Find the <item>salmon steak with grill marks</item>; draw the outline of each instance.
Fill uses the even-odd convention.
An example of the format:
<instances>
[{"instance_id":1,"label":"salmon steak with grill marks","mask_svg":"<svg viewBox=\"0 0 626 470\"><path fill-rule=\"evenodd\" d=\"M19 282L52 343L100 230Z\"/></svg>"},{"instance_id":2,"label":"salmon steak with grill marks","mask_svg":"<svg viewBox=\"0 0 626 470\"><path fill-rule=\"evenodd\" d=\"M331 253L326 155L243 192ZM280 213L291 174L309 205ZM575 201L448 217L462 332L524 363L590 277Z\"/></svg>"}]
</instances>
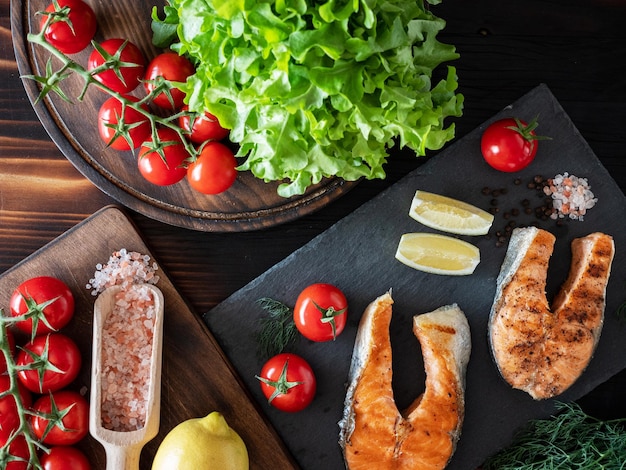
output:
<instances>
[{"instance_id":1,"label":"salmon steak with grill marks","mask_svg":"<svg viewBox=\"0 0 626 470\"><path fill-rule=\"evenodd\" d=\"M397 409L392 392L392 355L389 331L393 300L389 292L368 305L361 319L354 348L343 415L340 425L340 444L343 450L346 467L350 470L399 470L404 469L433 470L445 468L454 452L461 432L465 405L465 376L471 350L470 329L465 315L456 304L444 306L434 311L413 317L413 332L420 342L426 374L425 390L403 414Z\"/></svg>"},{"instance_id":2,"label":"salmon steak with grill marks","mask_svg":"<svg viewBox=\"0 0 626 470\"><path fill-rule=\"evenodd\" d=\"M555 237L547 231L533 227L514 229L497 281L496 291L489 318L489 340L493 358L503 379L514 388L527 392L535 400L547 399L560 395L577 381L589 364L599 340L603 324L606 292L615 250L612 237L598 232L573 240L571 244L571 261L569 273L550 306L545 291L549 261L554 248Z\"/></svg>"}]
</instances>

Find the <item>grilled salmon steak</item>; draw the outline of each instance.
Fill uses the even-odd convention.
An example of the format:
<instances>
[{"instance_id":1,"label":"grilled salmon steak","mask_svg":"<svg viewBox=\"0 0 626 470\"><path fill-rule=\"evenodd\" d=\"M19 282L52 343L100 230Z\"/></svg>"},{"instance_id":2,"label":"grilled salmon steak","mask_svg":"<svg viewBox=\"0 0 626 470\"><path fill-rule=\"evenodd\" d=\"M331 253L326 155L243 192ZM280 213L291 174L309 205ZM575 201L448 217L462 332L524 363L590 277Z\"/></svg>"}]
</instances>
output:
<instances>
[{"instance_id":1,"label":"grilled salmon steak","mask_svg":"<svg viewBox=\"0 0 626 470\"><path fill-rule=\"evenodd\" d=\"M514 229L497 282L496 292L489 319L489 340L495 362L502 376L513 388L523 390L536 400L551 398L560 395L580 377L590 361L599 339L603 323L606 291L614 253L613 237L600 233L593 233L585 237L574 239L571 245L572 256L569 274L553 301L551 310L545 292L548 266L555 242L555 236L545 230L529 227Z\"/></svg>"},{"instance_id":2,"label":"grilled salmon steak","mask_svg":"<svg viewBox=\"0 0 626 470\"><path fill-rule=\"evenodd\" d=\"M403 414L397 409L392 392L392 356L389 332L393 300L388 292L367 306L360 323L353 354L343 417L340 423L340 444L343 450L346 465L349 470L378 470L405 469L428 470L445 468L455 450L463 422L465 401L465 375L471 349L470 331L466 317L456 304L442 307L432 312L413 317L413 331L422 346L426 376L425 390Z\"/></svg>"}]
</instances>

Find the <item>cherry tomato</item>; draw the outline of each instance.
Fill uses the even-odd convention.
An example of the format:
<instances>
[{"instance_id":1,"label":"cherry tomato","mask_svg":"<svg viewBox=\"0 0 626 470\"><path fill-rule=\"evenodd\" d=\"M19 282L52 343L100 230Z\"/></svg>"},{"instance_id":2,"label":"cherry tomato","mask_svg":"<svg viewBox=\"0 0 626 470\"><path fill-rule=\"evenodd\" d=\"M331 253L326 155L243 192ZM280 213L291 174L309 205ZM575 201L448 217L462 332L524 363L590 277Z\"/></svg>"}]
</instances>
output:
<instances>
[{"instance_id":1,"label":"cherry tomato","mask_svg":"<svg viewBox=\"0 0 626 470\"><path fill-rule=\"evenodd\" d=\"M39 459L41 465L43 470L91 470L91 465L84 453L75 447L69 446L56 446L50 448L47 452L43 452Z\"/></svg>"},{"instance_id":2,"label":"cherry tomato","mask_svg":"<svg viewBox=\"0 0 626 470\"><path fill-rule=\"evenodd\" d=\"M18 352L16 363L19 367L29 366L34 367L41 364L41 368L18 370L18 377L27 389L35 393L46 393L56 391L66 387L75 379L80 371L82 360L79 349L74 341L61 333L50 333L36 337Z\"/></svg>"},{"instance_id":3,"label":"cherry tomato","mask_svg":"<svg viewBox=\"0 0 626 470\"><path fill-rule=\"evenodd\" d=\"M14 336L10 329L5 329L6 335L6 339L13 357L15 353L15 348L16 346ZM7 370L6 358L4 354L0 352L0 374L4 374Z\"/></svg>"},{"instance_id":4,"label":"cherry tomato","mask_svg":"<svg viewBox=\"0 0 626 470\"><path fill-rule=\"evenodd\" d=\"M310 340L320 342L333 340L344 330L347 318L347 299L341 290L331 284L317 283L306 287L298 296L294 309L294 323L301 334Z\"/></svg>"},{"instance_id":5,"label":"cherry tomato","mask_svg":"<svg viewBox=\"0 0 626 470\"><path fill-rule=\"evenodd\" d=\"M19 428L20 422L17 405L14 396L9 394L0 398L0 443L6 442L11 434ZM18 388L22 404L26 409L30 408L32 401L32 394L18 381ZM10 377L6 374L0 374L0 394L10 390Z\"/></svg>"},{"instance_id":6,"label":"cherry tomato","mask_svg":"<svg viewBox=\"0 0 626 470\"><path fill-rule=\"evenodd\" d=\"M27 470L33 467L29 466L30 451L24 435L17 435L8 447L8 453L6 449L0 450L0 467L4 470ZM6 445L6 440L0 440L0 447Z\"/></svg>"},{"instance_id":7,"label":"cherry tomato","mask_svg":"<svg viewBox=\"0 0 626 470\"><path fill-rule=\"evenodd\" d=\"M183 179L187 175L186 161L190 156L186 149L180 137L173 129L167 128L160 128L157 132L160 141L167 144L163 149L163 154L159 153L151 140L144 143L139 153L138 162L138 167L143 177L150 182L160 186L164 186L174 184Z\"/></svg>"},{"instance_id":8,"label":"cherry tomato","mask_svg":"<svg viewBox=\"0 0 626 470\"><path fill-rule=\"evenodd\" d=\"M145 89L148 94L152 93L157 87L159 82L163 79L170 82L185 82L188 76L192 75L195 71L193 64L186 58L173 52L166 52L156 56L147 66L144 80L144 85ZM153 97L153 102L159 107L170 110L177 110L182 107L185 93L177 88L174 85L169 91L170 96L165 92L161 92Z\"/></svg>"},{"instance_id":9,"label":"cherry tomato","mask_svg":"<svg viewBox=\"0 0 626 470\"><path fill-rule=\"evenodd\" d=\"M179 119L179 125L185 132L189 133L189 139L196 144L201 144L210 140L222 140L229 135L229 130L222 127L217 118L210 113L205 112L201 115L187 114L182 114ZM186 105L181 109L188 112L188 106Z\"/></svg>"},{"instance_id":10,"label":"cherry tomato","mask_svg":"<svg viewBox=\"0 0 626 470\"><path fill-rule=\"evenodd\" d=\"M313 370L307 361L296 354L290 353L281 353L269 359L261 369L261 373L257 377L261 384L261 390L267 399L269 404L280 411L294 412L301 411L312 403L318 385Z\"/></svg>"},{"instance_id":11,"label":"cherry tomato","mask_svg":"<svg viewBox=\"0 0 626 470\"><path fill-rule=\"evenodd\" d=\"M481 139L481 153L488 164L497 170L505 172L515 172L527 167L535 158L538 146L538 140L546 138L535 134L535 130L538 124L535 119L528 124L516 118L505 118L490 124L484 132Z\"/></svg>"},{"instance_id":12,"label":"cherry tomato","mask_svg":"<svg viewBox=\"0 0 626 470\"><path fill-rule=\"evenodd\" d=\"M91 7L81 0L58 0L58 4L62 9L56 10L54 3L50 3L45 11L53 14L55 18L45 31L45 37L48 42L58 50L65 54L73 54L81 51L88 46L96 33L97 25L97 20L94 12ZM49 15L42 15L40 26L43 29ZM68 7L69 11L66 14L64 7Z\"/></svg>"},{"instance_id":13,"label":"cherry tomato","mask_svg":"<svg viewBox=\"0 0 626 470\"><path fill-rule=\"evenodd\" d=\"M89 404L83 396L73 390L61 390L50 394L41 396L32 406L32 410L36 413L30 416L31 427L36 437L45 444L52 445L72 445L77 443L87 435L89 428Z\"/></svg>"},{"instance_id":14,"label":"cherry tomato","mask_svg":"<svg viewBox=\"0 0 626 470\"><path fill-rule=\"evenodd\" d=\"M294 353L281 353L271 358L265 363L257 377L260 381L261 390L270 404L281 411L292 412L301 411L311 403L316 393L316 380L313 370L306 360Z\"/></svg>"},{"instance_id":15,"label":"cherry tomato","mask_svg":"<svg viewBox=\"0 0 626 470\"><path fill-rule=\"evenodd\" d=\"M233 153L228 147L218 142L212 141L206 144L202 149L197 159L189 165L187 173L187 178L191 187L203 194L218 194L228 189L235 182L237 175L237 163Z\"/></svg>"},{"instance_id":16,"label":"cherry tomato","mask_svg":"<svg viewBox=\"0 0 626 470\"><path fill-rule=\"evenodd\" d=\"M69 446L56 446L51 448L50 448L48 452L43 452L40 458L40 464L44 470L91 470L91 465L85 454L75 447Z\"/></svg>"},{"instance_id":17,"label":"cherry tomato","mask_svg":"<svg viewBox=\"0 0 626 470\"><path fill-rule=\"evenodd\" d=\"M42 334L57 331L67 325L74 316L75 306L74 296L66 283L54 277L48 276L39 276L27 280L20 284L13 293L10 300L10 311L13 318L25 315L25 319L16 323L16 327L21 331L28 334Z\"/></svg>"},{"instance_id":18,"label":"cherry tomato","mask_svg":"<svg viewBox=\"0 0 626 470\"><path fill-rule=\"evenodd\" d=\"M114 97L111 97L104 102L99 111L98 116L98 128L101 139L111 147L117 150L130 150L138 147L151 135L151 126L148 118L136 110L130 107L124 107L121 101ZM126 96L127 99L134 102L140 101L132 96ZM130 143L124 135L124 132L130 140ZM147 110L146 106L142 105L143 109Z\"/></svg>"},{"instance_id":19,"label":"cherry tomato","mask_svg":"<svg viewBox=\"0 0 626 470\"><path fill-rule=\"evenodd\" d=\"M136 88L144 74L145 68L145 60L142 53L136 45L126 40L115 38L102 41L102 43L97 46L105 51L105 56L97 48L93 50L89 58L87 69L91 71L107 63L112 66L116 63L119 67L118 71L121 79L112 67L92 76L98 81L115 91L123 94L127 94ZM128 65L121 66L121 62Z\"/></svg>"}]
</instances>

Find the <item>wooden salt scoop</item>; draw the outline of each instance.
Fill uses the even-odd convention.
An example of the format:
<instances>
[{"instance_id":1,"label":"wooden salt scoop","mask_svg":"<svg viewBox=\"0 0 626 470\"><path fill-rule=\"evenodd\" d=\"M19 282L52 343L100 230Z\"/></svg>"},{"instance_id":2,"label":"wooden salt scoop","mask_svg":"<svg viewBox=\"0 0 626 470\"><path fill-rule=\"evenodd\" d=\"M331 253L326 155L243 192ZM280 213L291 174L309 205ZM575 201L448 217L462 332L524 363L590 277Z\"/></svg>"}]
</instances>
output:
<instances>
[{"instance_id":1,"label":"wooden salt scoop","mask_svg":"<svg viewBox=\"0 0 626 470\"><path fill-rule=\"evenodd\" d=\"M106 470L138 470L142 447L157 435L159 429L160 415L162 339L164 304L162 292L152 284L142 284L150 289L154 298L156 316L154 325L150 372L150 381L148 402L146 406L145 424L141 429L130 431L113 431L102 426L101 407L102 394L101 383L102 359L102 334L105 321L115 304L115 294L120 291L120 286L111 287L102 292L95 301L94 309L92 361L89 428L90 434L104 446L106 455Z\"/></svg>"}]
</instances>

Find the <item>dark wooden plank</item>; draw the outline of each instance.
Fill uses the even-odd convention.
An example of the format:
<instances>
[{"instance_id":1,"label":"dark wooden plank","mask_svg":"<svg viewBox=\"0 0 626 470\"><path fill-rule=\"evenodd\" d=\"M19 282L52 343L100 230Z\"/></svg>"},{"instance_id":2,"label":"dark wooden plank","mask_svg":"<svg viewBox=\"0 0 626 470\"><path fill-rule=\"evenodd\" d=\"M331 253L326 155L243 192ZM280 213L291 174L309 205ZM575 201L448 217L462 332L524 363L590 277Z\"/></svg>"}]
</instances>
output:
<instances>
[{"instance_id":1,"label":"dark wooden plank","mask_svg":"<svg viewBox=\"0 0 626 470\"><path fill-rule=\"evenodd\" d=\"M141 469L149 469L158 446L167 433L182 420L204 416L212 411L220 411L229 423L242 437L247 446L252 468L261 469L265 468L288 469L294 468L293 460L276 434L250 399L246 390L212 336L196 314L192 312L164 271L159 270L160 279L157 285L163 292L165 303L164 339L163 348L161 422L158 436L147 444L142 454ZM123 248L149 255L158 263L128 218L116 207L105 208L50 243L0 277L0 305L8 305L12 291L24 280L38 275L53 275L67 283L76 298L76 313L74 319L63 331L77 342L83 356L83 364L80 375L72 387L87 394L90 386L92 321L93 303L95 298L85 286L94 273L96 263L105 263L114 251ZM105 468L105 458L102 446L89 435L79 446L87 453L94 468Z\"/></svg>"},{"instance_id":2,"label":"dark wooden plank","mask_svg":"<svg viewBox=\"0 0 626 470\"><path fill-rule=\"evenodd\" d=\"M456 121L458 138L463 137L490 116L541 82L547 83L585 139L622 189L626 190L626 135L623 131L626 126L626 66L621 58L626 56L625 2L618 0L533 0L524 3L487 0L468 2L445 0L432 9L449 22L442 38L456 46L462 56L455 64L459 72L460 90L466 97L464 116ZM0 273L5 271L86 217L114 200L89 183L77 185L68 192L66 178L76 183L82 177L52 142L33 111L19 76L11 37L10 0L0 0ZM386 181L362 182L345 195L318 211L275 227L244 233L206 233L183 229L153 220L130 209L129 213L174 284L196 312L205 312L417 167L420 162L412 156L394 155L389 162ZM626 406L621 396L626 385L626 373L621 373L581 400L594 414L611 417L626 416ZM15 169L31 161L28 175Z\"/></svg>"}]
</instances>

